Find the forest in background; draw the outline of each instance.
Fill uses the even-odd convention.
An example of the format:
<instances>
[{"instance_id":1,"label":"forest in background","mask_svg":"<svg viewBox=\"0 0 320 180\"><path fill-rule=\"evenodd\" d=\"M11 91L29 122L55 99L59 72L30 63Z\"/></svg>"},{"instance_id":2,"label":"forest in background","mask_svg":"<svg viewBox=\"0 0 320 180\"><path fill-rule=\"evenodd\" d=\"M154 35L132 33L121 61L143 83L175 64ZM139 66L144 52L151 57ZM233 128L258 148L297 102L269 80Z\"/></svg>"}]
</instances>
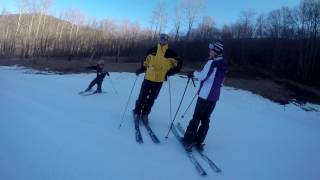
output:
<instances>
[{"instance_id":1,"label":"forest in background","mask_svg":"<svg viewBox=\"0 0 320 180\"><path fill-rule=\"evenodd\" d=\"M230 66L236 69L268 73L315 87L320 88L320 59L320 43L319 39L320 19L320 0L303 0L293 8L281 7L264 14L255 12L251 10L241 12L237 21L232 24L227 24L220 28L216 26L215 21L218 17L207 16L202 13L206 5L206 0L181 0L174 10L174 16L169 17L164 1L160 1L150 15L150 28L142 28L139 23L129 22L118 22L107 18L102 20L88 19L81 11L74 9L62 12L58 16L50 15L49 10L54 2L50 0L19 0L19 12L15 14L9 12L3 7L0 17L0 58L7 58L14 57L26 59L41 58L65 58L71 61L78 58L97 59L104 57L113 57L117 60L124 57L128 57L129 61L139 61L143 60L146 50L155 45L159 34L163 32L169 32L170 38L169 44L178 52L186 63L205 62L209 43L219 39L223 40L225 47L225 56L228 60Z\"/></svg>"}]
</instances>

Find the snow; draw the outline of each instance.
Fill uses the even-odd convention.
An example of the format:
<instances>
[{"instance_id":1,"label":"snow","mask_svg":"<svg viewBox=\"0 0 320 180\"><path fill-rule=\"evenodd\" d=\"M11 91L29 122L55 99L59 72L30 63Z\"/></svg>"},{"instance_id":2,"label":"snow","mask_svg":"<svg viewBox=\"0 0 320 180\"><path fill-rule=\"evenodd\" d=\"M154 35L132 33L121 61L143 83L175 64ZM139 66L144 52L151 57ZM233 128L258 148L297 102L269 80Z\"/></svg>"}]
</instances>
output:
<instances>
[{"instance_id":1,"label":"snow","mask_svg":"<svg viewBox=\"0 0 320 180\"><path fill-rule=\"evenodd\" d=\"M0 67L0 115L0 180L20 180L24 179L37 180L66 180L135 179L171 180L181 179L185 180L204 179L197 172L175 138L170 134L168 139L164 138L168 130L170 120L168 83L164 83L163 87L150 115L150 125L160 140L161 144L153 144L143 125L141 128L144 144L135 143L134 130L130 112L138 95L143 77L139 75L122 127L118 129L121 118L136 76L131 73L111 73L112 82L107 76L104 82L103 89L106 93L89 96L82 96L77 93L86 88L90 81L94 78L95 74L80 74L58 75L52 73L46 74L28 69L16 67ZM299 180L303 179L314 180L320 179L319 165L320 161L320 112L312 111L307 112L293 104L283 106L246 91L234 89L230 87L222 87L221 97L211 118L212 122L206 141L206 152L223 171L220 175L212 171L206 162L196 154L197 158L208 174L207 179L232 180L271 180L276 179L287 180ZM170 77L172 97L173 114L175 112L186 84L186 79L179 76ZM183 119L180 117L190 102L198 87L194 87L190 84L176 121L182 123L185 128L193 113L195 101ZM319 109L319 105L308 104L310 108ZM111 81L116 89L117 94L112 87Z\"/></svg>"}]
</instances>

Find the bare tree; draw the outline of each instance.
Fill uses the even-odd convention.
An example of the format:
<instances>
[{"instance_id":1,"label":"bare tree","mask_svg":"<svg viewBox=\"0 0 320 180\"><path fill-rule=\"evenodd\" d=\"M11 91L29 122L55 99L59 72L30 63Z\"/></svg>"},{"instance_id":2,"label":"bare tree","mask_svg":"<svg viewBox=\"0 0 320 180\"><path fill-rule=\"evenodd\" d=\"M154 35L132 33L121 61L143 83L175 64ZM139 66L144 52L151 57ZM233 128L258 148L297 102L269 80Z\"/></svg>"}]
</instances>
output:
<instances>
[{"instance_id":1,"label":"bare tree","mask_svg":"<svg viewBox=\"0 0 320 180\"><path fill-rule=\"evenodd\" d=\"M182 10L181 6L176 6L174 10L175 15L174 20L174 28L175 40L179 40L180 33L182 20Z\"/></svg>"},{"instance_id":2,"label":"bare tree","mask_svg":"<svg viewBox=\"0 0 320 180\"><path fill-rule=\"evenodd\" d=\"M278 8L277 10L274 10L269 13L268 17L267 21L268 20L267 30L269 34L270 37L275 38L280 38L281 36L281 12Z\"/></svg>"},{"instance_id":3,"label":"bare tree","mask_svg":"<svg viewBox=\"0 0 320 180\"><path fill-rule=\"evenodd\" d=\"M153 39L154 37L155 39L156 35L160 34L160 33L165 31L167 26L168 20L168 15L166 9L166 5L164 0L160 0L153 12L152 14L151 21L151 27L154 31Z\"/></svg>"},{"instance_id":4,"label":"bare tree","mask_svg":"<svg viewBox=\"0 0 320 180\"><path fill-rule=\"evenodd\" d=\"M256 13L254 11L250 10L246 11L242 11L241 13L240 20L239 18L238 22L240 29L240 36L243 38L251 38L253 37L254 29L254 18Z\"/></svg>"},{"instance_id":5,"label":"bare tree","mask_svg":"<svg viewBox=\"0 0 320 180\"><path fill-rule=\"evenodd\" d=\"M266 28L266 18L265 14L262 14L258 15L258 16L256 20L255 27L255 32L254 36L259 39L264 38L266 34L265 30Z\"/></svg>"},{"instance_id":6,"label":"bare tree","mask_svg":"<svg viewBox=\"0 0 320 180\"><path fill-rule=\"evenodd\" d=\"M320 18L320 1L318 0L302 0L299 7L299 18L301 25L302 28L304 32L311 32L307 35L310 37L315 37L319 36Z\"/></svg>"},{"instance_id":7,"label":"bare tree","mask_svg":"<svg viewBox=\"0 0 320 180\"><path fill-rule=\"evenodd\" d=\"M182 7L185 19L187 23L187 38L189 37L192 29L200 13L204 10L206 2L205 0L181 0L180 5Z\"/></svg>"},{"instance_id":8,"label":"bare tree","mask_svg":"<svg viewBox=\"0 0 320 180\"><path fill-rule=\"evenodd\" d=\"M316 72L319 72L318 68L320 67L318 59L319 59L319 38L320 16L320 0L302 0L299 6L299 22L303 36L303 41L301 41L300 46L299 64L298 69L298 74L301 80L309 82L313 79L312 78Z\"/></svg>"},{"instance_id":9,"label":"bare tree","mask_svg":"<svg viewBox=\"0 0 320 180\"><path fill-rule=\"evenodd\" d=\"M199 25L198 30L200 38L204 39L209 38L213 39L216 33L217 34L218 34L216 30L215 29L215 23L213 18L209 16L205 16L202 21Z\"/></svg>"}]
</instances>

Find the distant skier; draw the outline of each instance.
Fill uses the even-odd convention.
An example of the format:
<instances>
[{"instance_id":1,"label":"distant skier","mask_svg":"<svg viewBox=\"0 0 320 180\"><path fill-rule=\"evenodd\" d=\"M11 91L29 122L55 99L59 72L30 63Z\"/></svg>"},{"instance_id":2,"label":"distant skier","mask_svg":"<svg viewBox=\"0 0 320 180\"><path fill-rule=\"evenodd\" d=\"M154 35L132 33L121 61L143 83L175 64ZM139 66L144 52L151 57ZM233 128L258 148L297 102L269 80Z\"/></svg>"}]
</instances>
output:
<instances>
[{"instance_id":1,"label":"distant skier","mask_svg":"<svg viewBox=\"0 0 320 180\"><path fill-rule=\"evenodd\" d=\"M107 71L103 71L104 69L104 61L100 60L97 64L96 66L91 66L87 67L87 69L96 70L96 74L97 74L96 78L93 80L91 82L86 90L80 93L82 93L87 92L91 90L93 86L97 84L97 90L93 93L102 93L102 84L103 80L107 74L107 76L111 76L110 75Z\"/></svg>"},{"instance_id":2,"label":"distant skier","mask_svg":"<svg viewBox=\"0 0 320 180\"><path fill-rule=\"evenodd\" d=\"M226 62L223 57L223 45L221 41L218 41L213 44L209 44L209 59L204 67L201 72L196 72L198 71L188 73L188 78L194 78L194 77L200 81L200 87L198 91L198 98L192 120L190 121L186 131L184 135L183 141L186 151L191 152L193 144L198 150L203 151L204 141L206 137L209 128L210 116L213 111L218 100L220 95L220 89L225 77L227 67ZM200 121L201 123L199 128Z\"/></svg>"},{"instance_id":3,"label":"distant skier","mask_svg":"<svg viewBox=\"0 0 320 180\"><path fill-rule=\"evenodd\" d=\"M136 76L144 72L145 72L145 77L141 87L140 93L138 98L136 101L135 107L133 111L134 119L136 120L141 118L145 123L148 123L148 116L150 112L155 100L159 94L164 80L165 82L168 76L173 75L181 70L182 65L182 61L176 53L176 52L168 47L168 40L169 36L166 34L160 34L159 42L157 46L154 47L147 51L145 60L143 64L140 68L136 70Z\"/></svg>"}]
</instances>

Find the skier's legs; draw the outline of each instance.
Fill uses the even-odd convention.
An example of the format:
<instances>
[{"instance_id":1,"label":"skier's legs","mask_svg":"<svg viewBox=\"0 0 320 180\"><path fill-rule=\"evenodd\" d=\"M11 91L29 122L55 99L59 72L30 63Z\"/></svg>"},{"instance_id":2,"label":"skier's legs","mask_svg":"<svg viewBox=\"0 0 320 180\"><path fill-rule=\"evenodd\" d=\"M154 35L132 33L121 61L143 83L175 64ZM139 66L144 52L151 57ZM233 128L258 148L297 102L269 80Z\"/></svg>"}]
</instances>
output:
<instances>
[{"instance_id":1,"label":"skier's legs","mask_svg":"<svg viewBox=\"0 0 320 180\"><path fill-rule=\"evenodd\" d=\"M96 79L92 80L88 87L85 91L87 91L91 90L91 89L97 82L97 78L94 78Z\"/></svg>"},{"instance_id":2,"label":"skier's legs","mask_svg":"<svg viewBox=\"0 0 320 180\"><path fill-rule=\"evenodd\" d=\"M184 135L184 143L187 144L192 144L196 135L200 121L201 120L203 116L202 116L204 112L204 100L202 98L198 98L195 109L193 117L194 118L190 121L186 131Z\"/></svg>"},{"instance_id":3,"label":"skier's legs","mask_svg":"<svg viewBox=\"0 0 320 180\"><path fill-rule=\"evenodd\" d=\"M99 93L103 92L102 91L102 84L104 79L106 75L106 73L104 73L102 74L98 76L97 76L96 80L97 78L97 90L95 90Z\"/></svg>"},{"instance_id":4,"label":"skier's legs","mask_svg":"<svg viewBox=\"0 0 320 180\"><path fill-rule=\"evenodd\" d=\"M162 85L162 83L154 82L152 82L151 85L151 87L148 92L148 97L145 101L142 109L142 114L144 115L148 115L150 112L155 100L158 96L160 92Z\"/></svg>"},{"instance_id":5,"label":"skier's legs","mask_svg":"<svg viewBox=\"0 0 320 180\"><path fill-rule=\"evenodd\" d=\"M97 90L95 90L99 93L103 92L102 91L102 85L103 79L99 78L97 80Z\"/></svg>"},{"instance_id":6,"label":"skier's legs","mask_svg":"<svg viewBox=\"0 0 320 180\"><path fill-rule=\"evenodd\" d=\"M197 144L202 144L204 141L206 137L209 127L211 113L213 112L216 102L214 102L206 101L206 106L204 107L205 109L203 116L203 119L201 119L201 124L196 134L194 141Z\"/></svg>"},{"instance_id":7,"label":"skier's legs","mask_svg":"<svg viewBox=\"0 0 320 180\"><path fill-rule=\"evenodd\" d=\"M150 89L150 84L148 80L144 80L142 83L139 95L135 105L134 112L136 114L141 114L141 111L144 103L148 95L147 95Z\"/></svg>"}]
</instances>

